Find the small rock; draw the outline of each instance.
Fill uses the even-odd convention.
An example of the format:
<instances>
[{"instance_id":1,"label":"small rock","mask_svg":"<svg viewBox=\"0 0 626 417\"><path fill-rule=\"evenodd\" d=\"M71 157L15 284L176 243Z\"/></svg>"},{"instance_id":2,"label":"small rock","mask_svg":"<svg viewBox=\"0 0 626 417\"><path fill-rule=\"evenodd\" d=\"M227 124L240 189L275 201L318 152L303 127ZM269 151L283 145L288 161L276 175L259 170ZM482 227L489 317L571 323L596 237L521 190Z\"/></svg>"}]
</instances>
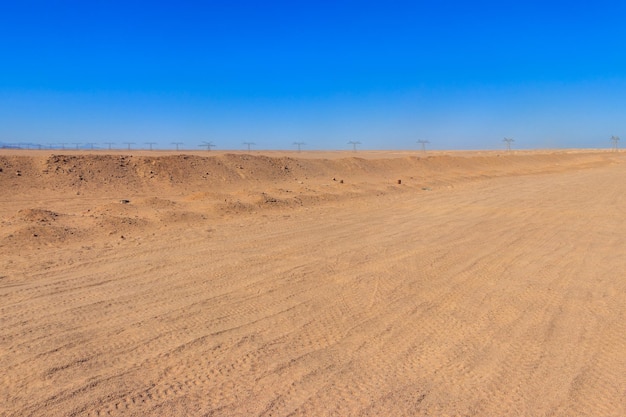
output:
<instances>
[{"instance_id":1,"label":"small rock","mask_svg":"<svg viewBox=\"0 0 626 417\"><path fill-rule=\"evenodd\" d=\"M339 181L342 185L344 182L343 178L342 180Z\"/></svg>"},{"instance_id":2,"label":"small rock","mask_svg":"<svg viewBox=\"0 0 626 417\"><path fill-rule=\"evenodd\" d=\"M129 204L130 202L130 200L124 199L120 200L120 203L123 204Z\"/></svg>"}]
</instances>

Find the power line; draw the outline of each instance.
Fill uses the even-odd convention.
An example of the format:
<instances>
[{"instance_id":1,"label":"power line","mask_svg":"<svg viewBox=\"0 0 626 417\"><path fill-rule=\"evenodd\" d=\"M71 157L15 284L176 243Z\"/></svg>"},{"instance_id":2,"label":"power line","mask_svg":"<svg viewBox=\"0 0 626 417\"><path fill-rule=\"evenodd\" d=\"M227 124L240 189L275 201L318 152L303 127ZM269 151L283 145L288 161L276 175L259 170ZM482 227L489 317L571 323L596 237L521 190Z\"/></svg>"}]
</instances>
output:
<instances>
[{"instance_id":1,"label":"power line","mask_svg":"<svg viewBox=\"0 0 626 417\"><path fill-rule=\"evenodd\" d=\"M504 142L506 143L507 151L508 152L512 151L511 150L511 143L514 142L514 139L510 138L504 138L503 141Z\"/></svg>"},{"instance_id":2,"label":"power line","mask_svg":"<svg viewBox=\"0 0 626 417\"><path fill-rule=\"evenodd\" d=\"M204 141L206 142L201 142L203 143L197 146L202 147L206 147L207 151L211 151L211 148L216 146L211 142L208 142ZM178 148L177 149L178 151Z\"/></svg>"},{"instance_id":3,"label":"power line","mask_svg":"<svg viewBox=\"0 0 626 417\"><path fill-rule=\"evenodd\" d=\"M349 141L348 144L351 144L353 147L353 152L356 152L357 150L357 145L361 144L361 142L357 141Z\"/></svg>"},{"instance_id":4,"label":"power line","mask_svg":"<svg viewBox=\"0 0 626 417\"><path fill-rule=\"evenodd\" d=\"M301 152L301 146L305 145L305 143L303 142L293 142L293 144L297 146L298 153L299 152Z\"/></svg>"}]
</instances>

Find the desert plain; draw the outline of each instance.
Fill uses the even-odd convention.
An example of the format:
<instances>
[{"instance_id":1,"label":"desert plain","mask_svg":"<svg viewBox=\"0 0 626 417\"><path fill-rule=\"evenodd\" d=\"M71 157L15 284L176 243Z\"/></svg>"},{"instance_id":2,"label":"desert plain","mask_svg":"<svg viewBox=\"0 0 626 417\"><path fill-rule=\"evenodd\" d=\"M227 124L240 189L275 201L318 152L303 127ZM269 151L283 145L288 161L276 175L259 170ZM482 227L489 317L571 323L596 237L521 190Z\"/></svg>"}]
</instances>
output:
<instances>
[{"instance_id":1,"label":"desert plain","mask_svg":"<svg viewBox=\"0 0 626 417\"><path fill-rule=\"evenodd\" d=\"M626 416L626 154L597 150L486 152L168 152L0 150L0 416Z\"/></svg>"}]
</instances>

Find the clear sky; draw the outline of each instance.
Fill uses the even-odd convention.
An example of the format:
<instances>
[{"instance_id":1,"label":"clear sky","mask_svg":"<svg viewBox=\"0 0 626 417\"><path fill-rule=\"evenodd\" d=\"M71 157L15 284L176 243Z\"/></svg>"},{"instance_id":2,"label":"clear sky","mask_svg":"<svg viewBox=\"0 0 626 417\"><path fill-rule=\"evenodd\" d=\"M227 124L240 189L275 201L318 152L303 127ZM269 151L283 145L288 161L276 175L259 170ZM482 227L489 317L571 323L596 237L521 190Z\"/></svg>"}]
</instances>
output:
<instances>
[{"instance_id":1,"label":"clear sky","mask_svg":"<svg viewBox=\"0 0 626 417\"><path fill-rule=\"evenodd\" d=\"M362 149L418 149L417 140L429 140L432 149L504 149L503 137L515 138L514 148L577 147L610 147L610 135L626 135L626 1L412 1L171 1L0 1L0 144L14 143L69 144L114 142L118 146L146 147L145 142L156 142L155 148L172 148L172 142L183 142L185 148L194 149L203 141L212 141L218 149L243 149L242 142L254 142L257 149L295 149L293 142L306 142L304 149L349 149L348 140L360 141Z\"/></svg>"}]
</instances>

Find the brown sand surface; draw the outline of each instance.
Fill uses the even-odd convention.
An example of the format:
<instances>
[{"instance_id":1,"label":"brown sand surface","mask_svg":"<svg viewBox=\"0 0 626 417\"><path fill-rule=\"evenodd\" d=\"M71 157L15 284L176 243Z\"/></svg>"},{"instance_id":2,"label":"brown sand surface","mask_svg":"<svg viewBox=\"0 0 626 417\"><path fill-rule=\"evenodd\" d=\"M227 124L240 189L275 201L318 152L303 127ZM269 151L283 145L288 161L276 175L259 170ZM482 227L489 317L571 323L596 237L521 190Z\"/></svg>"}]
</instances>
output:
<instances>
[{"instance_id":1,"label":"brown sand surface","mask_svg":"<svg viewBox=\"0 0 626 417\"><path fill-rule=\"evenodd\" d=\"M386 416L626 416L626 156L618 153L587 151L417 153L413 152L94 152L1 150L0 163L0 416Z\"/></svg>"}]
</instances>

